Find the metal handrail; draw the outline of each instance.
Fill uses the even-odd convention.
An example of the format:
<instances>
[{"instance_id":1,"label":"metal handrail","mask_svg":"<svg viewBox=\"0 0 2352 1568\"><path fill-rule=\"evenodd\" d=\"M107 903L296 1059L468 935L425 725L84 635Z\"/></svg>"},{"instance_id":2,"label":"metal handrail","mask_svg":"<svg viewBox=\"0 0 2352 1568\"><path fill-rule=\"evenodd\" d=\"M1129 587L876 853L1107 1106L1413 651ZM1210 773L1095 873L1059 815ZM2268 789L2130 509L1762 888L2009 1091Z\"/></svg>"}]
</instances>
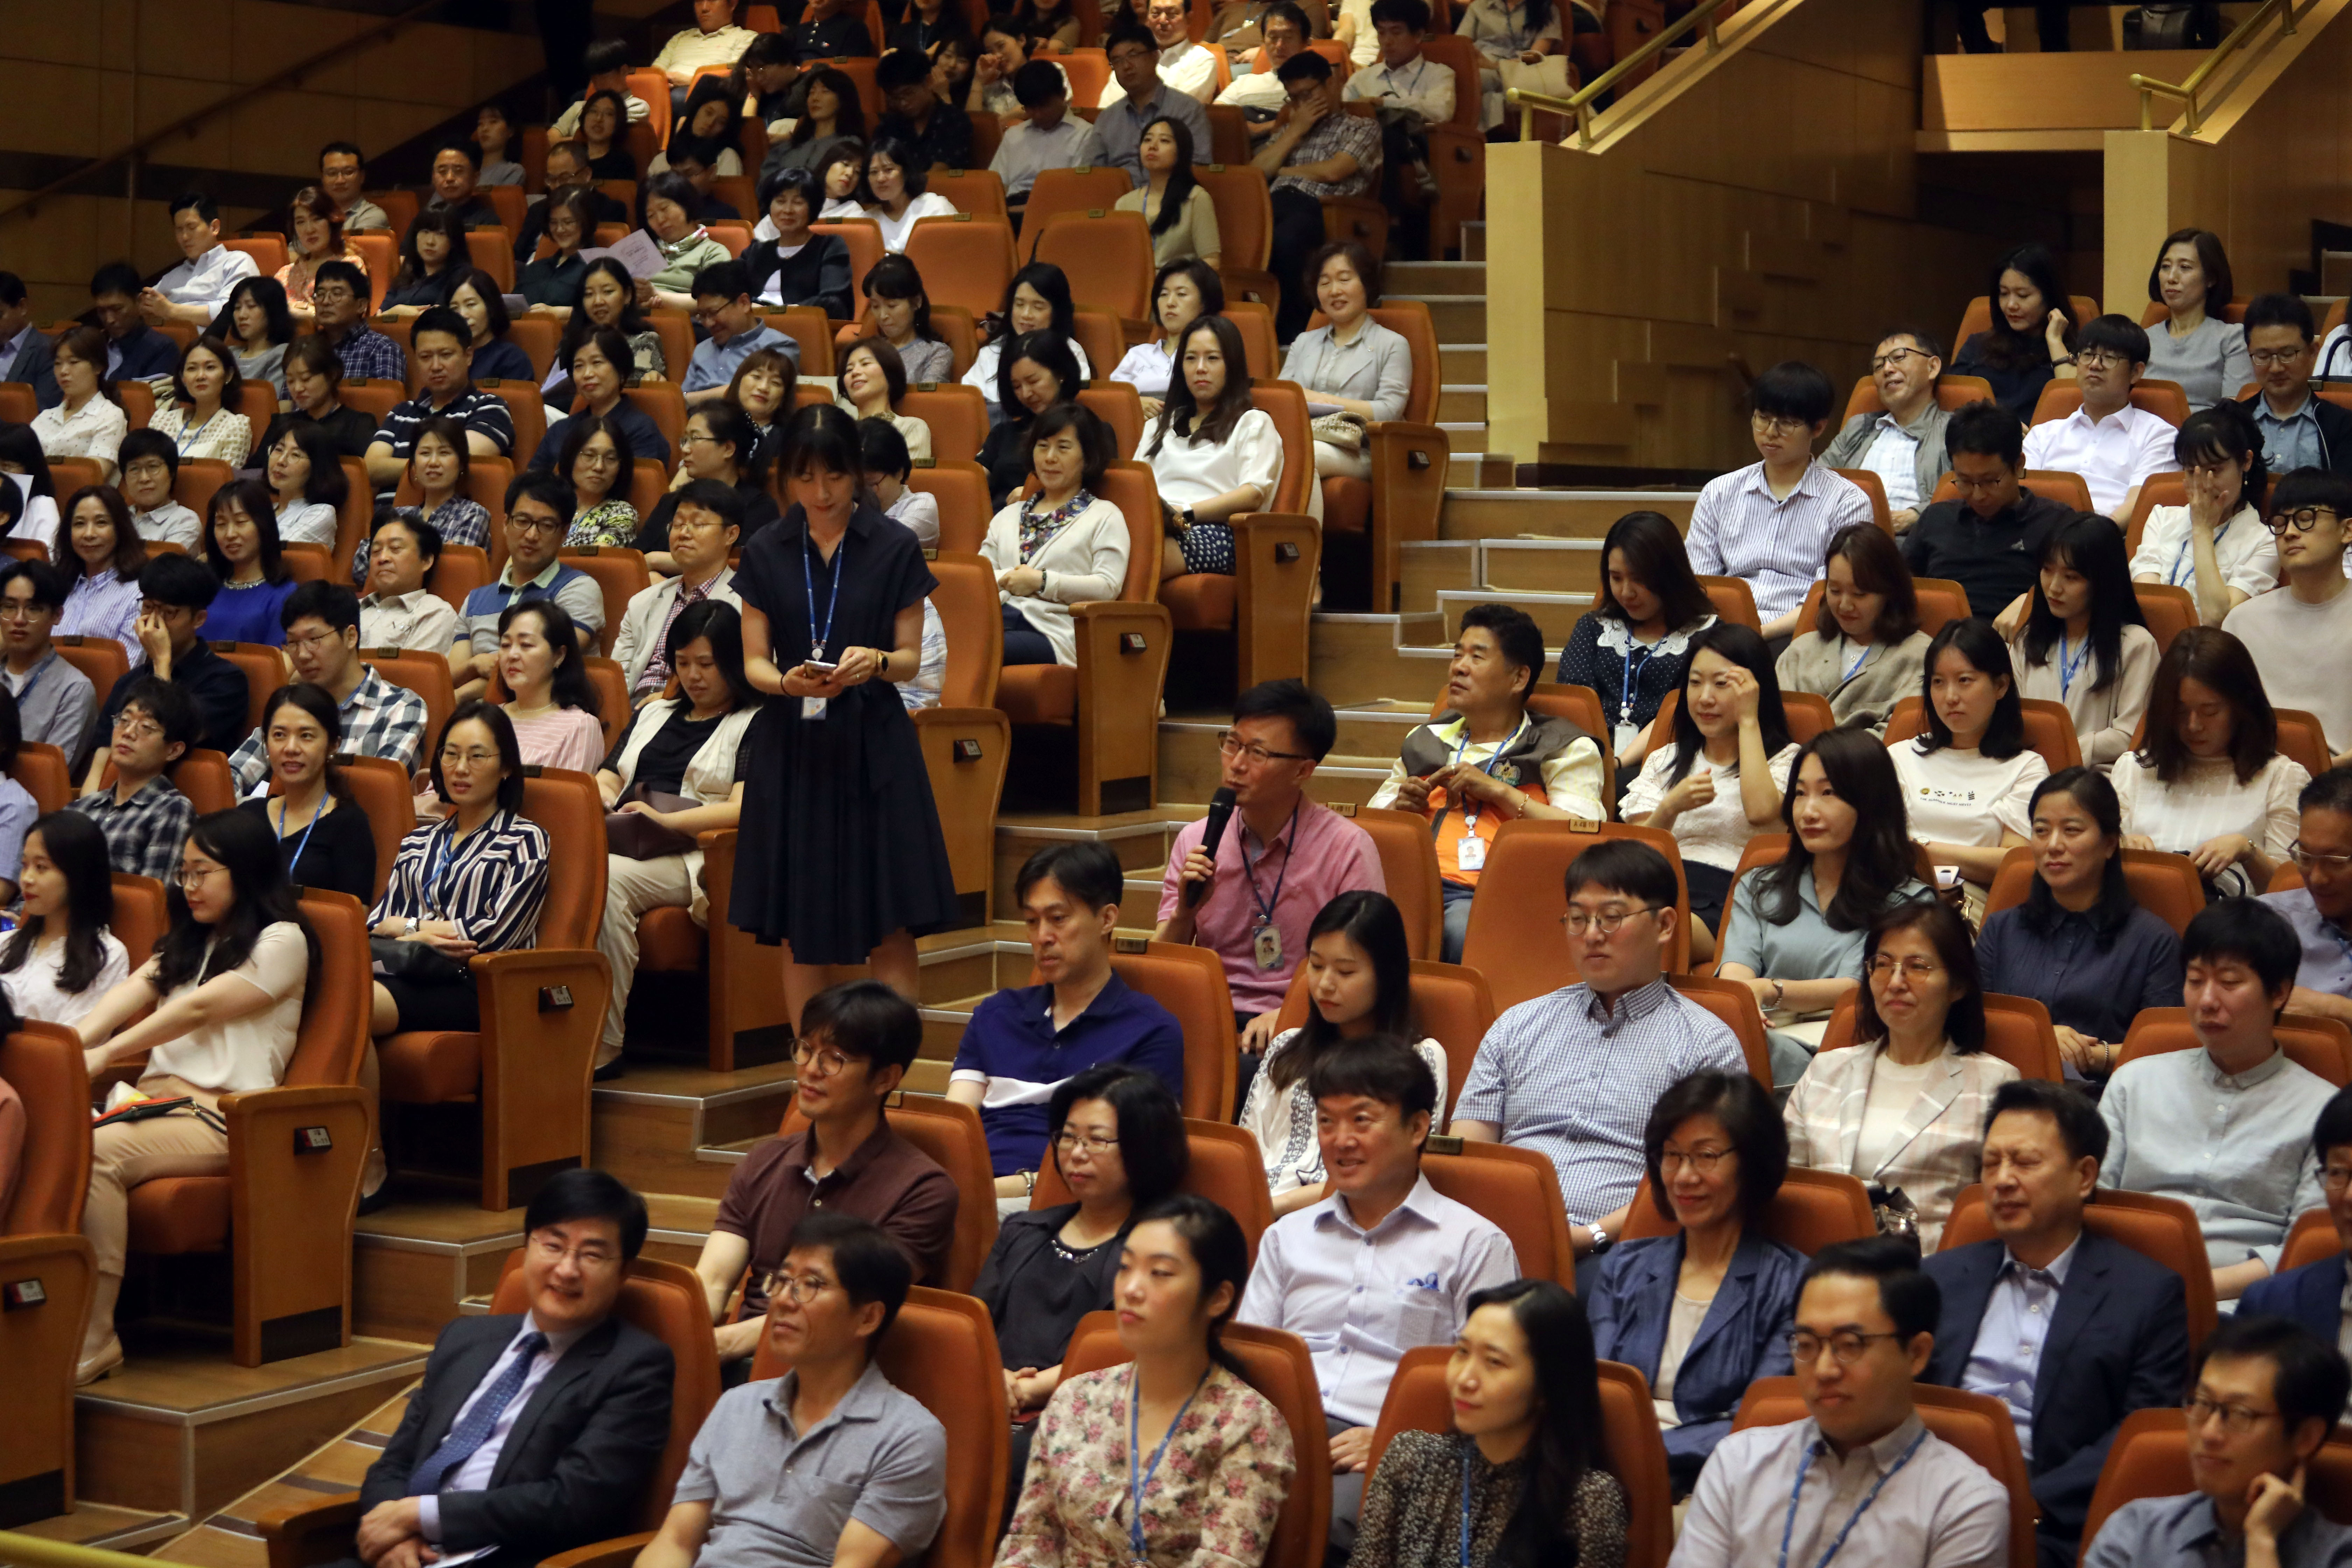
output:
<instances>
[{"instance_id":1,"label":"metal handrail","mask_svg":"<svg viewBox=\"0 0 2352 1568\"><path fill-rule=\"evenodd\" d=\"M1567 99L1516 88L1507 90L1507 101L1519 106L1521 140L1533 139L1533 113L1539 109L1575 116L1581 147L1591 145L1594 102L1631 71L1687 34L1704 28L1710 51L1719 47L1715 16L1719 7L1715 0L1706 0L1655 35L1633 52Z\"/></svg>"},{"instance_id":2,"label":"metal handrail","mask_svg":"<svg viewBox=\"0 0 2352 1568\"><path fill-rule=\"evenodd\" d=\"M29 194L0 213L0 220L30 211L42 201L125 159L139 157L169 137L191 132L208 119L250 100L255 94L272 90L297 81L308 74L390 36L445 5L446 0L425 0L355 36L320 50L258 83L240 85L231 95L184 116L117 150L90 160L70 173Z\"/></svg>"},{"instance_id":3,"label":"metal handrail","mask_svg":"<svg viewBox=\"0 0 2352 1568\"><path fill-rule=\"evenodd\" d=\"M154 1568L152 1558L16 1532L0 1531L0 1563L21 1568Z\"/></svg>"},{"instance_id":4,"label":"metal handrail","mask_svg":"<svg viewBox=\"0 0 2352 1568\"><path fill-rule=\"evenodd\" d=\"M2129 75L2130 85L2139 92L2139 130L2151 131L2153 97L2159 94L2184 101L2188 134L2197 134L2202 117L2197 96L2210 77L2231 54L2250 44L2253 34L2274 12L2281 17L2280 37L2292 37L2295 31L2294 0L2265 0L2221 41L2184 83L2174 85L2136 72Z\"/></svg>"}]
</instances>

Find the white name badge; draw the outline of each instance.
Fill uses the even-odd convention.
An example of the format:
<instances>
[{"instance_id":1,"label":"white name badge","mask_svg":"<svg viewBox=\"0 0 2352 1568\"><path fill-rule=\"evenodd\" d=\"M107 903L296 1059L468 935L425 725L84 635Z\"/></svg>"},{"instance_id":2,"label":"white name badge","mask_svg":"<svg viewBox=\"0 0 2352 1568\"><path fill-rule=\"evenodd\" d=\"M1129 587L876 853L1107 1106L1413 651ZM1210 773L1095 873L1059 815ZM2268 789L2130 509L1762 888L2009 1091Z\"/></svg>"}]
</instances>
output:
<instances>
[{"instance_id":1,"label":"white name badge","mask_svg":"<svg viewBox=\"0 0 2352 1568\"><path fill-rule=\"evenodd\" d=\"M824 721L827 715L828 699L815 697L804 697L802 700L801 717L805 721Z\"/></svg>"},{"instance_id":2,"label":"white name badge","mask_svg":"<svg viewBox=\"0 0 2352 1568\"><path fill-rule=\"evenodd\" d=\"M1459 868L1465 871L1483 871L1488 847L1486 841L1472 833L1465 833L1458 845L1457 857Z\"/></svg>"}]
</instances>

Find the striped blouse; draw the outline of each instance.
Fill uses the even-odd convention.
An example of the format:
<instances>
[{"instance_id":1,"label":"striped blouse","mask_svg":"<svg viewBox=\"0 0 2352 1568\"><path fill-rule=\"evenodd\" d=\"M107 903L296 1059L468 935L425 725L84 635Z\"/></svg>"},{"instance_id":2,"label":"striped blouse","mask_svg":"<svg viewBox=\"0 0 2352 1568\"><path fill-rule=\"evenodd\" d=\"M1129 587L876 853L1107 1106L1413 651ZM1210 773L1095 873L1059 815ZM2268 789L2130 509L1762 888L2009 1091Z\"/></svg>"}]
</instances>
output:
<instances>
[{"instance_id":1,"label":"striped blouse","mask_svg":"<svg viewBox=\"0 0 2352 1568\"><path fill-rule=\"evenodd\" d=\"M532 948L547 890L550 850L548 837L539 824L501 808L473 832L457 841L455 815L410 833L402 841L383 895L368 917L371 926L392 918L447 919L485 952Z\"/></svg>"}]
</instances>

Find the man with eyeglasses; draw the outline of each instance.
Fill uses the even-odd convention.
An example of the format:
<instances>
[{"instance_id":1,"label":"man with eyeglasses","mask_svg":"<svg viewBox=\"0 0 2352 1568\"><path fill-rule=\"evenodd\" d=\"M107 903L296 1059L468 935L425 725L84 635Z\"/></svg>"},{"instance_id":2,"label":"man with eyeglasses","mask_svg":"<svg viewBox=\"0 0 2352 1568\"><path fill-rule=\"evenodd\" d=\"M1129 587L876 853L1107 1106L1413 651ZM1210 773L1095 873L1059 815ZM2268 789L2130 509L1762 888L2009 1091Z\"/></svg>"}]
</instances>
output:
<instances>
[{"instance_id":1,"label":"man with eyeglasses","mask_svg":"<svg viewBox=\"0 0 2352 1568\"><path fill-rule=\"evenodd\" d=\"M688 407L723 400L738 368L751 353L772 348L791 361L797 374L800 349L797 340L767 325L753 307L750 275L740 261L730 260L707 267L695 276L692 287L698 318L707 329L709 335L695 348L681 385Z\"/></svg>"},{"instance_id":2,"label":"man with eyeglasses","mask_svg":"<svg viewBox=\"0 0 2352 1568\"><path fill-rule=\"evenodd\" d=\"M1885 491L1893 525L1898 535L1910 530L1948 467L1945 431L1952 414L1941 406L1937 389L1944 363L1937 339L1912 327L1885 333L1877 345L1871 364L1874 384L1883 406L1880 411L1858 413L1849 418L1822 455L1822 463L1833 469L1866 469L1878 475Z\"/></svg>"},{"instance_id":3,"label":"man with eyeglasses","mask_svg":"<svg viewBox=\"0 0 2352 1568\"><path fill-rule=\"evenodd\" d=\"M1554 1163L1579 1263L1579 1291L1587 1293L1600 1258L1621 1234L1647 1167L1645 1134L1652 1110L1666 1089L1696 1070L1747 1073L1745 1054L1731 1030L1710 1012L1675 992L1663 975L1678 920L1676 875L1664 855L1647 844L1612 838L1580 852L1564 875L1566 956L1578 979L1561 989L1507 1009L1481 1041L1454 1110L1450 1131L1466 1140L1534 1148Z\"/></svg>"},{"instance_id":4,"label":"man with eyeglasses","mask_svg":"<svg viewBox=\"0 0 2352 1568\"><path fill-rule=\"evenodd\" d=\"M220 581L200 559L178 553L152 556L140 574L141 608L132 628L150 677L185 693L197 717L184 743L227 752L247 733L249 689L244 669L213 650L202 635L210 604L220 591ZM127 679L117 681L102 709L95 739L102 747L89 763L82 784L85 794L97 791L109 756L102 746L140 681Z\"/></svg>"},{"instance_id":5,"label":"man with eyeglasses","mask_svg":"<svg viewBox=\"0 0 2352 1568\"><path fill-rule=\"evenodd\" d=\"M1156 47L1153 68L1159 81L1175 93L1192 99L1197 104L1206 104L1215 93L1216 61L1208 46L1190 39L1189 8L1184 0L1150 0L1143 11L1143 22ZM1123 100L1131 91L1126 77L1116 77L1104 89L1100 105L1105 111ZM1196 150L1206 153L1205 142Z\"/></svg>"},{"instance_id":6,"label":"man with eyeglasses","mask_svg":"<svg viewBox=\"0 0 2352 1568\"><path fill-rule=\"evenodd\" d=\"M2352 1089L2338 1090L2320 1111L2313 1132L2312 1147L2320 1163L2325 1205L2340 1249L2317 1260L2254 1283L2240 1300L2240 1316L2271 1313L2293 1319L2340 1351L2352 1346L2352 1315L2345 1306L2352 1292L2352 1268L2347 1268L2347 1245L2352 1245Z\"/></svg>"},{"instance_id":7,"label":"man with eyeglasses","mask_svg":"<svg viewBox=\"0 0 2352 1568\"><path fill-rule=\"evenodd\" d=\"M1342 891L1387 891L1377 849L1366 830L1306 796L1306 784L1337 740L1337 719L1329 703L1300 680L1263 682L1238 696L1231 727L1220 736L1223 786L1234 792L1234 821L1212 855L1203 849L1205 819L1180 831L1170 849L1153 939L1211 948L1223 963L1241 1033L1243 1097L1307 945L1309 927L1325 904Z\"/></svg>"},{"instance_id":8,"label":"man with eyeglasses","mask_svg":"<svg viewBox=\"0 0 2352 1568\"><path fill-rule=\"evenodd\" d=\"M1945 442L1958 499L1928 504L1902 541L1903 554L1914 575L1956 581L1966 592L1972 614L1990 619L1998 616L2035 584L2043 543L2051 531L2075 515L2073 509L2022 488L2024 428L2012 412L1987 400L1954 411L1945 427Z\"/></svg>"},{"instance_id":9,"label":"man with eyeglasses","mask_svg":"<svg viewBox=\"0 0 2352 1568\"><path fill-rule=\"evenodd\" d=\"M913 1279L902 1252L871 1225L840 1213L817 1213L800 1222L766 1294L766 1317L757 1325L775 1360L792 1369L780 1377L745 1384L724 1393L698 1432L661 1530L635 1559L641 1568L867 1568L919 1561L945 1519L948 1440L939 1418L886 1378L874 1357L906 1300Z\"/></svg>"},{"instance_id":10,"label":"man with eyeglasses","mask_svg":"<svg viewBox=\"0 0 2352 1568\"><path fill-rule=\"evenodd\" d=\"M192 805L165 774L192 746L197 728L197 713L185 690L151 676L120 681L122 702L110 718L111 743L93 759L87 791L69 806L95 819L106 837L112 870L167 881L177 876L181 850L195 815ZM102 787L99 781L110 761L113 768L113 779Z\"/></svg>"},{"instance_id":11,"label":"man with eyeglasses","mask_svg":"<svg viewBox=\"0 0 2352 1568\"><path fill-rule=\"evenodd\" d=\"M2168 420L2130 403L2131 389L2145 373L2150 350L2147 331L2126 316L2108 313L2083 327L2074 357L2082 405L2065 417L2033 426L2026 434L2023 452L2026 468L2074 472L2084 479L2095 510L2118 520L2129 517L2141 487L2152 475L2177 471L2179 466L2172 452L2178 431Z\"/></svg>"},{"instance_id":12,"label":"man with eyeglasses","mask_svg":"<svg viewBox=\"0 0 2352 1568\"><path fill-rule=\"evenodd\" d=\"M56 620L69 591L61 574L47 562L16 560L0 570L0 647L5 652L4 682L15 702L21 742L57 745L70 763L80 757L98 705L93 683L57 650L52 639Z\"/></svg>"},{"instance_id":13,"label":"man with eyeglasses","mask_svg":"<svg viewBox=\"0 0 2352 1568\"><path fill-rule=\"evenodd\" d=\"M2285 917L2301 944L2301 959L2288 1008L2297 1013L2329 1017L2352 1025L2352 768L2330 768L2305 784L2298 796L2298 837L2289 851L2301 878L2301 886L2263 896L2262 901Z\"/></svg>"},{"instance_id":14,"label":"man with eyeglasses","mask_svg":"<svg viewBox=\"0 0 2352 1568\"><path fill-rule=\"evenodd\" d=\"M1808 1414L1801 1421L1735 1431L1717 1446L1700 1475L1669 1568L1780 1568L1831 1563L1882 1568L1999 1568L2009 1562L2011 1500L2003 1485L1965 1452L1930 1433L1916 1409L1913 1385L1932 1355L1941 1295L1906 1238L1882 1237L1823 1247L1804 1272L1790 1342L1796 1382Z\"/></svg>"},{"instance_id":15,"label":"man with eyeglasses","mask_svg":"<svg viewBox=\"0 0 2352 1568\"><path fill-rule=\"evenodd\" d=\"M364 173L362 156L357 145L338 140L328 143L320 152L320 185L339 212L346 233L369 230L388 231L393 227L384 210L363 196Z\"/></svg>"},{"instance_id":16,"label":"man with eyeglasses","mask_svg":"<svg viewBox=\"0 0 2352 1568\"><path fill-rule=\"evenodd\" d=\"M2352 413L2315 395L2312 381L2318 360L2317 332L2309 307L2300 296L2286 292L2258 295L2247 307L2243 328L2258 390L2242 402L2262 435L2265 464L2273 475L2311 466L2352 475Z\"/></svg>"},{"instance_id":17,"label":"man with eyeglasses","mask_svg":"<svg viewBox=\"0 0 2352 1568\"><path fill-rule=\"evenodd\" d=\"M406 384L407 358L396 342L367 326L364 320L371 301L371 287L364 272L352 262L337 259L320 264L314 280L312 301L316 331L335 352L346 382L367 378Z\"/></svg>"},{"instance_id":18,"label":"man with eyeglasses","mask_svg":"<svg viewBox=\"0 0 2352 1568\"><path fill-rule=\"evenodd\" d=\"M2317 1161L2310 1147L2310 1128L2334 1091L2328 1081L2291 1060L2277 1044L2273 1029L2292 994L2299 956L2296 934L2279 912L2252 899L2232 898L2209 904L2189 924L2182 941L2183 999L2198 1047L2146 1055L2126 1062L2112 1076L2099 1105L2110 1134L2110 1152L2098 1177L2102 1186L2182 1199L2195 1214L2203 1233L2217 1300L2229 1302L2273 1271L2293 1218L2324 1201Z\"/></svg>"},{"instance_id":19,"label":"man with eyeglasses","mask_svg":"<svg viewBox=\"0 0 2352 1568\"><path fill-rule=\"evenodd\" d=\"M420 1387L410 1394L403 1419L362 1482L356 1561L373 1568L421 1568L446 1557L493 1552L498 1563L531 1563L629 1530L669 1437L676 1363L667 1344L623 1320L614 1308L649 1227L645 1200L607 1172L572 1168L549 1178L525 1209L521 1273L525 1312L458 1317L440 1332Z\"/></svg>"},{"instance_id":20,"label":"man with eyeglasses","mask_svg":"<svg viewBox=\"0 0 2352 1568\"><path fill-rule=\"evenodd\" d=\"M740 1362L756 1352L771 1305L763 1281L785 1264L793 1231L811 1212L840 1213L873 1223L898 1245L919 1282L940 1282L953 1237L960 1196L950 1175L919 1148L891 1130L883 1109L919 1052L923 1028L915 1006L880 982L857 980L824 990L804 1005L795 1052L794 1109L806 1126L756 1146L732 1175L695 1268L705 1287L721 1362ZM740 1310L729 1320L727 1303L749 1266L751 1276Z\"/></svg>"},{"instance_id":21,"label":"man with eyeglasses","mask_svg":"<svg viewBox=\"0 0 2352 1568\"><path fill-rule=\"evenodd\" d=\"M1749 388L1750 432L1760 460L1708 481L1694 508L1687 540L1691 565L1697 574L1742 577L1751 585L1764 636L1777 656L1795 629L1800 610L1812 583L1822 576L1827 544L1843 528L1875 522L1866 493L1812 457L1812 444L1822 436L1833 408L1834 390L1825 374L1811 364L1790 361L1776 364L1759 376Z\"/></svg>"},{"instance_id":22,"label":"man with eyeglasses","mask_svg":"<svg viewBox=\"0 0 2352 1568\"><path fill-rule=\"evenodd\" d=\"M2273 489L2268 524L2277 548L2283 580L2281 590L2256 595L2231 609L2221 628L2245 645L2273 706L2308 711L2319 720L2333 763L2352 758L2352 679L2347 679L2343 650L2352 647L2352 597L2347 577L2347 520L2352 520L2352 479L2321 468L2302 468L2283 476Z\"/></svg>"},{"instance_id":23,"label":"man with eyeglasses","mask_svg":"<svg viewBox=\"0 0 2352 1568\"><path fill-rule=\"evenodd\" d=\"M411 774L419 767L428 712L421 696L384 679L359 658L360 604L352 590L339 584L315 580L299 584L281 606L280 617L294 679L322 688L337 703L341 724L341 752L388 759ZM232 756L229 763L239 795L266 795L270 771L265 729L257 727Z\"/></svg>"},{"instance_id":24,"label":"man with eyeglasses","mask_svg":"<svg viewBox=\"0 0 2352 1568\"><path fill-rule=\"evenodd\" d=\"M987 1135L998 1195L1015 1205L1026 1203L1045 1158L1053 1095L1070 1077L1095 1067L1123 1066L1156 1075L1180 1102L1184 1099L1185 1055L1181 1026L1160 1003L1129 987L1111 968L1111 944L1125 889L1125 873L1116 855L1101 842L1065 842L1039 848L1024 865L1014 883L1040 984L1000 989L973 1011L954 1058L946 1098L976 1109Z\"/></svg>"},{"instance_id":25,"label":"man with eyeglasses","mask_svg":"<svg viewBox=\"0 0 2352 1568\"><path fill-rule=\"evenodd\" d=\"M459 703L484 694L498 660L499 618L512 602L552 598L572 616L583 652L592 648L604 623L604 598L595 579L561 562L558 553L573 512L574 497L569 483L550 472L527 472L515 479L505 500L508 561L496 580L469 593L459 611L457 637L448 653Z\"/></svg>"},{"instance_id":26,"label":"man with eyeglasses","mask_svg":"<svg viewBox=\"0 0 2352 1568\"><path fill-rule=\"evenodd\" d=\"M364 456L369 481L381 492L394 489L404 478L418 431L427 418L442 416L463 429L468 452L474 457L510 456L516 438L511 413L503 398L475 386L471 380L472 350L470 330L458 311L445 306L427 310L414 321L409 347L418 371L419 395L396 404L388 413ZM668 456L666 442L658 455Z\"/></svg>"},{"instance_id":27,"label":"man with eyeglasses","mask_svg":"<svg viewBox=\"0 0 2352 1568\"><path fill-rule=\"evenodd\" d=\"M2009 1408L2041 1511L2037 1536L2041 1568L2063 1568L2074 1561L2092 1497L2119 1423L2133 1410L2169 1405L2183 1384L2189 1351L2184 1283L2175 1272L2084 1225L2109 1138L2095 1102L2070 1085L2020 1079L2002 1084L1993 1097L1982 1148L1982 1184L1994 1239L1934 1252L1921 1265L1942 1295L1934 1351L1920 1381L1992 1396Z\"/></svg>"},{"instance_id":28,"label":"man with eyeglasses","mask_svg":"<svg viewBox=\"0 0 2352 1568\"><path fill-rule=\"evenodd\" d=\"M2245 1568L2340 1568L2352 1563L2352 1529L2331 1521L2305 1500L2307 1470L2334 1429L2352 1384L2352 1369L2329 1342L2284 1319L2242 1312L2222 1321L2202 1347L2184 1404L2189 1475L2196 1490L2172 1497L2135 1497L2110 1515L2084 1554L2083 1568L2207 1568L2210 1564L2241 1563Z\"/></svg>"}]
</instances>

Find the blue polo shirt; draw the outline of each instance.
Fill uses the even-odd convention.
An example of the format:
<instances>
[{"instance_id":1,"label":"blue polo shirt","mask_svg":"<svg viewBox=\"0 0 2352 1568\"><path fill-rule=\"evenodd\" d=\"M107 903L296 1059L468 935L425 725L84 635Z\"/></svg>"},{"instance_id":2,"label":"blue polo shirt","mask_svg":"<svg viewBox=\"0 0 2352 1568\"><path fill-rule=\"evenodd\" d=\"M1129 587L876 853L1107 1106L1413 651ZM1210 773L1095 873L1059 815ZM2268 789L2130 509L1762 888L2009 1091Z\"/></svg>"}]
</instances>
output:
<instances>
[{"instance_id":1,"label":"blue polo shirt","mask_svg":"<svg viewBox=\"0 0 2352 1568\"><path fill-rule=\"evenodd\" d=\"M1159 1002L1129 987L1115 973L1084 1012L1057 1032L1052 1018L1052 985L1000 990L975 1009L952 1064L951 1080L983 1082L986 1089L981 1111L995 1175L1039 1169L1045 1152L1050 1100L1061 1083L1087 1068L1111 1064L1128 1065L1156 1075L1181 1101L1184 1078L1183 1039L1178 1021Z\"/></svg>"}]
</instances>

